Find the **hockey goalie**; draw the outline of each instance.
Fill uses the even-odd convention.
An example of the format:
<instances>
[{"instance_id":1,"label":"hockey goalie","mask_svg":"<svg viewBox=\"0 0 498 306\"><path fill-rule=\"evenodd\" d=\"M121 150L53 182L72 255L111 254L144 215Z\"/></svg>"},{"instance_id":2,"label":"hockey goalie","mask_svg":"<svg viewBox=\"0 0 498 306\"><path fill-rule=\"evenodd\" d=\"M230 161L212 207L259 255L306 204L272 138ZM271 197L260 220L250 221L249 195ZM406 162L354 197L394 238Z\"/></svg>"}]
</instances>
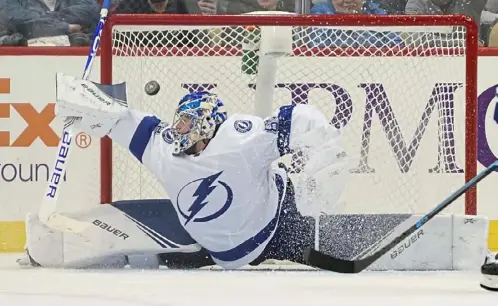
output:
<instances>
[{"instance_id":1,"label":"hockey goalie","mask_svg":"<svg viewBox=\"0 0 498 306\"><path fill-rule=\"evenodd\" d=\"M223 103L217 95L207 92L194 92L186 95L178 102L164 102L176 108L172 121L128 107L125 84L103 85L57 73L56 81L57 91L56 116L60 121L73 116L81 119L72 127L98 137L108 136L116 143L124 147L155 176L171 199L124 201L104 205L69 216L89 225L82 234L76 234L58 231L44 225L35 213L28 215L26 221L27 239L25 264L48 267L93 268L97 267L152 266L166 265L171 268L195 268L215 264L225 268L233 269L248 265L256 265L268 259L285 260L302 263L304 248L315 245L315 222L312 216L337 199L344 185L345 165L347 156L340 144L340 134L315 107L307 105L289 105L280 107L273 116L264 119L246 114L226 114ZM292 182L282 164L275 166L275 162L282 156L296 151L304 152L307 159L300 170L299 178Z\"/></svg>"}]
</instances>

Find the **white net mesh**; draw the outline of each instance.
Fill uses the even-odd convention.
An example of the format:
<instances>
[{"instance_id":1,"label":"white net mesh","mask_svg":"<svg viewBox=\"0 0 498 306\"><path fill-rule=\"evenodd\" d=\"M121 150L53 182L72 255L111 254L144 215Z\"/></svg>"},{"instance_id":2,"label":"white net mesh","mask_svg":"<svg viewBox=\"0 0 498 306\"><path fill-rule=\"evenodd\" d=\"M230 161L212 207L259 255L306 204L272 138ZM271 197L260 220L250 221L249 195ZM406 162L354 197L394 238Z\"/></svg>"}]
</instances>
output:
<instances>
[{"instance_id":1,"label":"white net mesh","mask_svg":"<svg viewBox=\"0 0 498 306\"><path fill-rule=\"evenodd\" d=\"M350 175L345 189L338 202L340 212L348 213L399 212L425 212L463 183L466 158L465 128L466 84L466 60L465 27L364 26L356 28L292 26L292 54L272 57L261 56L262 27L241 24L240 26L113 26L112 79L113 83L126 81L128 86L128 99L131 106L154 114L167 121L172 121L174 110L180 98L190 91L207 90L217 93L225 104L229 113L254 113L261 116L269 116L280 106L293 103L310 103L320 108L343 133L343 142L350 158ZM113 146L113 200L160 198L167 197L160 185L126 150ZM145 84L153 79L159 82L162 90L155 96L147 96L144 91ZM299 172L300 156L298 151L293 155L283 159L293 172ZM463 211L463 198L462 205L454 205L454 210Z\"/></svg>"}]
</instances>

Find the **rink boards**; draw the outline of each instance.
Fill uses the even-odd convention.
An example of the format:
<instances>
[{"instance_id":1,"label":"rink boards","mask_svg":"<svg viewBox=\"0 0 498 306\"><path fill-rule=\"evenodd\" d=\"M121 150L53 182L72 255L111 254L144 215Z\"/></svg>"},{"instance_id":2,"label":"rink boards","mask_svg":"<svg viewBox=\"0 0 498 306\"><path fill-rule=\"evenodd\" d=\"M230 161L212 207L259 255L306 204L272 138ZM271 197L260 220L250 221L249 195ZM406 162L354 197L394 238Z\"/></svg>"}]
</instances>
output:
<instances>
[{"instance_id":1,"label":"rink boards","mask_svg":"<svg viewBox=\"0 0 498 306\"><path fill-rule=\"evenodd\" d=\"M10 135L10 142L7 146L2 144L0 158L0 209L0 251L17 251L22 249L24 236L21 223L27 211L36 211L45 186L47 170L53 162L57 140L56 136L61 128L60 122L50 122L50 114L53 110L54 89L54 76L57 71L79 76L86 57L86 50L70 48L58 52L61 56L45 51L40 54L11 55L0 56L0 65L3 69L0 78L0 104L10 104L8 114L2 113L0 124L0 131L8 131ZM62 206L64 210L72 211L99 204L99 167L87 165L98 165L99 141L82 134L75 137L76 144L62 196L63 200ZM492 121L492 111L494 104L488 96L498 84L493 67L498 64L498 57L488 56L479 58L479 73L478 92L480 96L479 107L488 113L479 124L479 135L485 135L486 141L479 149L479 170L495 159L498 151L498 127ZM498 207L495 203L495 187L498 183L498 177L492 176L478 186L478 214L487 216L491 219L498 219ZM463 174L436 174L427 175L431 187L443 183L450 183L442 191L432 190L430 195L441 200L447 192L463 182ZM99 80L99 61L96 61L92 74L92 80ZM30 122L43 121L38 127L23 134ZM462 215L463 209L461 202L454 205L451 212ZM426 171L434 161L435 154L423 162ZM496 235L496 223L491 223L490 236ZM383 210L377 202L372 212L379 212ZM38 73L28 73L19 67L30 67L30 71L37 71ZM431 200L426 202L426 207L431 207L436 204ZM30 134L37 139L31 144L29 138ZM50 129L41 128L49 121ZM494 241L490 239L491 246L498 247ZM430 92L430 87L428 92L420 94L427 97ZM452 224L453 217L449 217L448 224ZM31 110L36 110L38 116L32 114ZM361 212L361 207L352 213ZM476 236L480 235L481 231L476 231Z\"/></svg>"}]
</instances>

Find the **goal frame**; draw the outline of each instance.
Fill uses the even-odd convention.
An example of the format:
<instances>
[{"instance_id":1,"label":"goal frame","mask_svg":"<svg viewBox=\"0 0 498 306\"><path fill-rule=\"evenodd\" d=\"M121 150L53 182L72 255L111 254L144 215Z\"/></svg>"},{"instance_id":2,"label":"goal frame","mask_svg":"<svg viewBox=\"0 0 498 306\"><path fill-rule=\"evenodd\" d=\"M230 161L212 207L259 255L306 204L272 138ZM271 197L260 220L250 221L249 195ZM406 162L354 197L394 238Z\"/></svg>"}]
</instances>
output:
<instances>
[{"instance_id":1,"label":"goal frame","mask_svg":"<svg viewBox=\"0 0 498 306\"><path fill-rule=\"evenodd\" d=\"M475 176L477 172L477 69L478 31L476 23L469 17L464 15L364 15L186 15L170 14L166 15L152 14L138 14L122 15L118 14L110 16L103 30L101 41L100 60L100 72L101 84L112 84L112 32L113 26L125 25L130 26L220 26L254 25L259 26L394 26L460 26L466 28L465 61L466 80L465 107L465 123L466 127L465 140L465 183ZM100 148L100 203L112 203L112 142L108 136L101 139ZM465 215L477 215L477 188L473 187L465 195ZM328 47L332 50L336 47Z\"/></svg>"}]
</instances>

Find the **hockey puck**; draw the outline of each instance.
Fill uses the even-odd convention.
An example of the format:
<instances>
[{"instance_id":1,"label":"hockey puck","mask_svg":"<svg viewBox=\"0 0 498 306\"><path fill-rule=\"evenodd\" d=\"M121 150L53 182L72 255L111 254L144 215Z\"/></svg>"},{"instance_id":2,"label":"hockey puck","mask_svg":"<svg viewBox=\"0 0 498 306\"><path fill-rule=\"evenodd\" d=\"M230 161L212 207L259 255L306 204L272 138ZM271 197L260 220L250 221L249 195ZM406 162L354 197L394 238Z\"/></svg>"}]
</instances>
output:
<instances>
[{"instance_id":1,"label":"hockey puck","mask_svg":"<svg viewBox=\"0 0 498 306\"><path fill-rule=\"evenodd\" d=\"M154 81L149 81L145 86L145 88L144 89L147 94L151 96L155 95L159 92L160 88L160 86L158 82Z\"/></svg>"}]
</instances>

